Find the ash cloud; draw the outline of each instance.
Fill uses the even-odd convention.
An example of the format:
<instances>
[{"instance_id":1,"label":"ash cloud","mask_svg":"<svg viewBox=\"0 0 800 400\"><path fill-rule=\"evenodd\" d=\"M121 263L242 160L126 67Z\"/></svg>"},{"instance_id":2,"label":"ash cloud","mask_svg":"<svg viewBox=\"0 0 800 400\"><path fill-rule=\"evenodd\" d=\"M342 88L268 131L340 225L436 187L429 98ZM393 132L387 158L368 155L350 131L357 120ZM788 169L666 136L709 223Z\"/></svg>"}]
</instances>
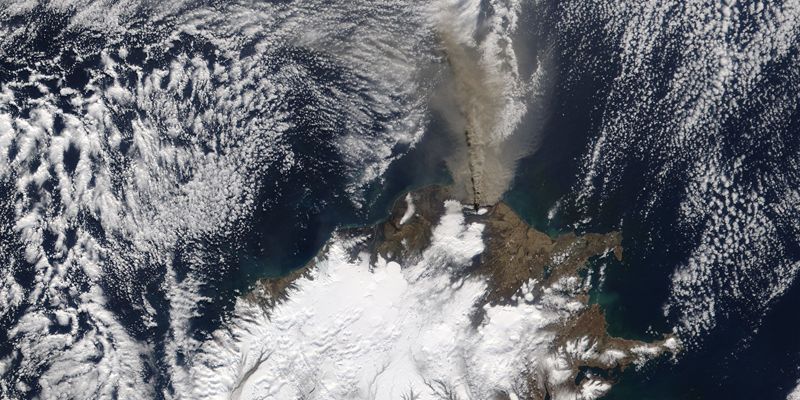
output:
<instances>
[{"instance_id":1,"label":"ash cloud","mask_svg":"<svg viewBox=\"0 0 800 400\"><path fill-rule=\"evenodd\" d=\"M437 33L446 71L432 100L433 107L447 123L448 132L435 134L449 134L454 144L446 160L454 182L455 191L460 200L476 207L496 204L511 183L518 160L536 150L542 119L546 112L546 57L540 54L531 58L538 60L529 77L522 77L513 40L525 40L516 33L516 18L505 12L498 12L498 4L493 4L496 15L484 14L480 20L465 18L463 10L453 9L443 13L458 16L438 22ZM465 24L474 27L471 31L463 28Z\"/></svg>"}]
</instances>

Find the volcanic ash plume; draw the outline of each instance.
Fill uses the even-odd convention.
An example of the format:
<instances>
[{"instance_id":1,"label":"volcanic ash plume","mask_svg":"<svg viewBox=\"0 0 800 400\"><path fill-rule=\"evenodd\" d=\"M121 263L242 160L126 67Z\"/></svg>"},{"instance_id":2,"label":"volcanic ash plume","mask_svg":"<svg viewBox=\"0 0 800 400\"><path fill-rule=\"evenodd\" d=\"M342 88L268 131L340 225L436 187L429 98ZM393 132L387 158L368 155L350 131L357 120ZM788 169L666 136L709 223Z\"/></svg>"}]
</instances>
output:
<instances>
[{"instance_id":1,"label":"volcanic ash plume","mask_svg":"<svg viewBox=\"0 0 800 400\"><path fill-rule=\"evenodd\" d=\"M456 191L463 201L476 207L495 204L506 190L513 176L516 161L535 150L537 126L523 126L519 129L520 123L533 106L541 107L542 103L534 98L541 96L542 62L527 82L520 77L516 54L511 44L515 29L518 6L506 5L506 10L499 4L493 4L494 15L489 15L479 23L478 13L471 14L468 6L451 7L449 14L459 16L439 23L438 33L447 64L448 74L435 103L448 122L450 131L458 145L447 161L455 182Z\"/></svg>"}]
</instances>

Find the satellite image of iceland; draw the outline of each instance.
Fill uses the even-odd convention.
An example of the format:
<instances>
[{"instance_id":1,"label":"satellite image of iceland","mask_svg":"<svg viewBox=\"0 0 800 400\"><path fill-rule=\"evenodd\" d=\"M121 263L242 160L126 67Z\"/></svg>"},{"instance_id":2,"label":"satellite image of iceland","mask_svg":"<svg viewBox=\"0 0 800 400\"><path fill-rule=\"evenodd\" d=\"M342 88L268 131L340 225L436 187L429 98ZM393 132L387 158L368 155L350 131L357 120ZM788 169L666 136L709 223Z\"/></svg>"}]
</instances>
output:
<instances>
[{"instance_id":1,"label":"satellite image of iceland","mask_svg":"<svg viewBox=\"0 0 800 400\"><path fill-rule=\"evenodd\" d=\"M595 400L800 400L800 0L0 0L0 400Z\"/></svg>"}]
</instances>

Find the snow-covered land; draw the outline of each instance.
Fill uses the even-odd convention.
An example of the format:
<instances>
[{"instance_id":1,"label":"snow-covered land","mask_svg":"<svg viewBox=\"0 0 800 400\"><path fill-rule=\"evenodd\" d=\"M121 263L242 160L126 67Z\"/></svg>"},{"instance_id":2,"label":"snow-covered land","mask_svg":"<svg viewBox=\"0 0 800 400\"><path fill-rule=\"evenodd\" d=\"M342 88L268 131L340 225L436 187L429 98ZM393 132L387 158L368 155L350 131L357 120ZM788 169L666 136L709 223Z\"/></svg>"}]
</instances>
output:
<instances>
[{"instance_id":1,"label":"snow-covered land","mask_svg":"<svg viewBox=\"0 0 800 400\"><path fill-rule=\"evenodd\" d=\"M514 305L489 305L482 301L487 291L487 280L464 272L484 249L484 223L466 221L460 202L446 201L445 212L433 230L431 244L413 264L404 265L362 252L355 257L351 254L366 238L339 235L333 239L306 274L295 281L286 300L268 311L250 300L239 300L234 320L206 343L191 372L195 381L190 398L279 399L489 399L501 393L513 399L544 389L555 399L595 399L607 392L611 384L590 377L574 385L575 360L594 360L610 364L627 356L626 350L598 349L591 338L583 337L558 347L553 345L558 332L551 325L563 321L586 307L576 296L582 286L576 277L565 278L543 290L536 301L530 293L538 283L523 286L520 298L526 299ZM473 321L480 306L485 313L477 326ZM655 344L653 356L661 352Z\"/></svg>"}]
</instances>

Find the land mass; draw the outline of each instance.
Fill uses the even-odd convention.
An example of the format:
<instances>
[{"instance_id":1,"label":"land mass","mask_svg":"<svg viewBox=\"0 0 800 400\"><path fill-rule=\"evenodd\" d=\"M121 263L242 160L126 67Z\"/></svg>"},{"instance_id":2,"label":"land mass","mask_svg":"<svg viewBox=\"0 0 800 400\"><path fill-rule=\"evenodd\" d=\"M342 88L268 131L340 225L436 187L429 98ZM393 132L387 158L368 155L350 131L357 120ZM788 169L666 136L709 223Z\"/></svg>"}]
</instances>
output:
<instances>
[{"instance_id":1,"label":"land mass","mask_svg":"<svg viewBox=\"0 0 800 400\"><path fill-rule=\"evenodd\" d=\"M604 313L599 305L590 303L588 294L591 286L582 274L592 257L611 256L622 259L622 236L619 232L576 234L570 233L552 237L531 227L507 205L501 202L493 206L465 212L467 222L476 222L486 227L483 233L484 250L454 280L468 277L485 279L487 286L485 294L476 302L471 320L475 330L485 323L486 306L508 306L544 303L543 296L554 291L568 292L575 311L543 328L552 335L545 354L564 354L559 377L542 365L535 365L519 373L524 381L517 392L497 391L495 399L521 399L540 400L561 398L563 393L584 393L594 386L598 395L604 394L625 368L680 349L677 340L668 336L651 343L613 337L608 334ZM414 191L396 203L388 219L372 227L341 230L340 235L367 238L352 250L354 259L357 254L371 254L373 264L381 259L408 265L419 260L432 241L433 232L445 212L445 201L454 197L448 188L433 186ZM260 280L248 299L262 305L267 312L290 296L294 281L308 274L319 261L315 260L287 276ZM594 398L590 394L576 398Z\"/></svg>"}]
</instances>

